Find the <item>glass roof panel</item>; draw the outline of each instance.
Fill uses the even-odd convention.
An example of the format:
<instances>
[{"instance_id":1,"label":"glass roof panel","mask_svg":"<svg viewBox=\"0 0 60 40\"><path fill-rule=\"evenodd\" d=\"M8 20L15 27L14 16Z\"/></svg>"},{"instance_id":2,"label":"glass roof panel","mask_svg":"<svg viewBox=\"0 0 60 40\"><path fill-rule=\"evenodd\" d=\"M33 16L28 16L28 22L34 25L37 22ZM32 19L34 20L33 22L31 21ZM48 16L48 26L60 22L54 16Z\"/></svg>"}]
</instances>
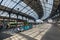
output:
<instances>
[{"instance_id":1,"label":"glass roof panel","mask_svg":"<svg viewBox=\"0 0 60 40\"><path fill-rule=\"evenodd\" d=\"M4 13L0 15L2 16L9 17L8 13L7 12L2 12Z\"/></svg>"},{"instance_id":2,"label":"glass roof panel","mask_svg":"<svg viewBox=\"0 0 60 40\"><path fill-rule=\"evenodd\" d=\"M8 7L13 8L17 3L11 1L9 5L8 6Z\"/></svg>"},{"instance_id":3,"label":"glass roof panel","mask_svg":"<svg viewBox=\"0 0 60 40\"><path fill-rule=\"evenodd\" d=\"M45 1L47 0L40 0L44 10L43 9L44 13L44 14L42 18L40 19L42 20L46 19L48 16L49 18L49 16L51 13L53 5L53 0L48 0L48 2Z\"/></svg>"},{"instance_id":4,"label":"glass roof panel","mask_svg":"<svg viewBox=\"0 0 60 40\"><path fill-rule=\"evenodd\" d=\"M29 7L25 7L30 10L31 8L28 6Z\"/></svg>"},{"instance_id":5,"label":"glass roof panel","mask_svg":"<svg viewBox=\"0 0 60 40\"><path fill-rule=\"evenodd\" d=\"M17 3L21 0L10 0L13 1Z\"/></svg>"},{"instance_id":6,"label":"glass roof panel","mask_svg":"<svg viewBox=\"0 0 60 40\"><path fill-rule=\"evenodd\" d=\"M23 16L23 20L26 20L25 16L24 18Z\"/></svg>"},{"instance_id":7,"label":"glass roof panel","mask_svg":"<svg viewBox=\"0 0 60 40\"><path fill-rule=\"evenodd\" d=\"M19 14L18 19L22 19L22 15L21 17Z\"/></svg>"},{"instance_id":8,"label":"glass roof panel","mask_svg":"<svg viewBox=\"0 0 60 40\"><path fill-rule=\"evenodd\" d=\"M30 10L30 12L35 12L32 10Z\"/></svg>"},{"instance_id":9,"label":"glass roof panel","mask_svg":"<svg viewBox=\"0 0 60 40\"><path fill-rule=\"evenodd\" d=\"M31 11L29 11L25 14L27 14L31 13Z\"/></svg>"},{"instance_id":10,"label":"glass roof panel","mask_svg":"<svg viewBox=\"0 0 60 40\"><path fill-rule=\"evenodd\" d=\"M28 6L23 2L18 3L24 7Z\"/></svg>"},{"instance_id":11,"label":"glass roof panel","mask_svg":"<svg viewBox=\"0 0 60 40\"><path fill-rule=\"evenodd\" d=\"M34 11L32 9L28 9L30 10L26 13L28 14Z\"/></svg>"},{"instance_id":12,"label":"glass roof panel","mask_svg":"<svg viewBox=\"0 0 60 40\"><path fill-rule=\"evenodd\" d=\"M25 8L20 12L26 13L24 12L26 12L29 10Z\"/></svg>"},{"instance_id":13,"label":"glass roof panel","mask_svg":"<svg viewBox=\"0 0 60 40\"><path fill-rule=\"evenodd\" d=\"M11 18L17 18L16 14L11 14Z\"/></svg>"},{"instance_id":14,"label":"glass roof panel","mask_svg":"<svg viewBox=\"0 0 60 40\"><path fill-rule=\"evenodd\" d=\"M3 5L8 6L11 3L11 0L7 0L5 3L4 2L2 2ZM4 4L3 3L4 3Z\"/></svg>"},{"instance_id":15,"label":"glass roof panel","mask_svg":"<svg viewBox=\"0 0 60 40\"><path fill-rule=\"evenodd\" d=\"M16 6L16 3L10 0L4 0L1 5L3 5L7 7L12 8L15 4Z\"/></svg>"},{"instance_id":16,"label":"glass roof panel","mask_svg":"<svg viewBox=\"0 0 60 40\"><path fill-rule=\"evenodd\" d=\"M4 11L0 11L0 16L3 12Z\"/></svg>"},{"instance_id":17,"label":"glass roof panel","mask_svg":"<svg viewBox=\"0 0 60 40\"><path fill-rule=\"evenodd\" d=\"M31 16L34 16L33 13L30 13Z\"/></svg>"},{"instance_id":18,"label":"glass roof panel","mask_svg":"<svg viewBox=\"0 0 60 40\"><path fill-rule=\"evenodd\" d=\"M22 7L22 6L18 4L14 9L19 11L25 7Z\"/></svg>"},{"instance_id":19,"label":"glass roof panel","mask_svg":"<svg viewBox=\"0 0 60 40\"><path fill-rule=\"evenodd\" d=\"M1 3L2 0L0 0Z\"/></svg>"},{"instance_id":20,"label":"glass roof panel","mask_svg":"<svg viewBox=\"0 0 60 40\"><path fill-rule=\"evenodd\" d=\"M8 1L6 0L4 0L1 5L6 5L4 4Z\"/></svg>"},{"instance_id":21,"label":"glass roof panel","mask_svg":"<svg viewBox=\"0 0 60 40\"><path fill-rule=\"evenodd\" d=\"M20 0L3 0L3 2L0 4L10 8L12 8L18 11L21 11L22 13L25 13L28 14L32 12L34 12L33 9L31 9L32 8L27 5L28 5L21 1L20 3L18 3ZM37 16L37 14L35 14L36 16L35 17ZM17 3L18 3L18 4ZM15 6L16 5L16 6ZM14 8L13 8L14 7ZM28 10L29 10L29 11ZM34 14L33 15L34 15ZM33 16L32 16L33 17Z\"/></svg>"}]
</instances>

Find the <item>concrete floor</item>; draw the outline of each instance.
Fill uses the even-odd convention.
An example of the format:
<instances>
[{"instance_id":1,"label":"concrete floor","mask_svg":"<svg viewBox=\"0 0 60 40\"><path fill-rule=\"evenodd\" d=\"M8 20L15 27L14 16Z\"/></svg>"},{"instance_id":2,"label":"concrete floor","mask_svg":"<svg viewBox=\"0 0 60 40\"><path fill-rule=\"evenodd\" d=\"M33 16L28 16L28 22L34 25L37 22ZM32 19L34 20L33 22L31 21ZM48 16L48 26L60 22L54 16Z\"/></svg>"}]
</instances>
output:
<instances>
[{"instance_id":1,"label":"concrete floor","mask_svg":"<svg viewBox=\"0 0 60 40\"><path fill-rule=\"evenodd\" d=\"M52 26L42 38L41 40L60 40L60 25L56 24L52 24Z\"/></svg>"},{"instance_id":2,"label":"concrete floor","mask_svg":"<svg viewBox=\"0 0 60 40\"><path fill-rule=\"evenodd\" d=\"M23 32L15 33L13 31L9 30L5 31L0 34L0 40L60 40L60 30L58 25L45 23L46 24L39 25L29 30Z\"/></svg>"}]
</instances>

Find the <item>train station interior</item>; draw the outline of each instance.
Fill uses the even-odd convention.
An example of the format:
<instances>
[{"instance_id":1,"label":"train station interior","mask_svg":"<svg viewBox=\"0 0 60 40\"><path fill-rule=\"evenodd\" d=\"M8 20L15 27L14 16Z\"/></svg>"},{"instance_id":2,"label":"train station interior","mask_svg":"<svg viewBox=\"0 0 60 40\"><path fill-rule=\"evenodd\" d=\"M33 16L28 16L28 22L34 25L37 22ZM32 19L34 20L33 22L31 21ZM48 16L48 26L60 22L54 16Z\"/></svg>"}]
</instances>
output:
<instances>
[{"instance_id":1,"label":"train station interior","mask_svg":"<svg viewBox=\"0 0 60 40\"><path fill-rule=\"evenodd\" d=\"M0 0L0 40L60 40L60 0Z\"/></svg>"}]
</instances>

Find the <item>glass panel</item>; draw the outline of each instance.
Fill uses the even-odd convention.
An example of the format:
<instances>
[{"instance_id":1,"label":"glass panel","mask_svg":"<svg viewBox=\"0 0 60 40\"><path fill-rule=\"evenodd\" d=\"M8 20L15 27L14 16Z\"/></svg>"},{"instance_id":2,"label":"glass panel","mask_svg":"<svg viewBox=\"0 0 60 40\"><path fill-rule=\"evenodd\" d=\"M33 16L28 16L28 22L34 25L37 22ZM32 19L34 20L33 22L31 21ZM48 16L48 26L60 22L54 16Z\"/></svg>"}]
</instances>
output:
<instances>
[{"instance_id":1,"label":"glass panel","mask_svg":"<svg viewBox=\"0 0 60 40\"><path fill-rule=\"evenodd\" d=\"M14 18L17 18L17 16L18 15L14 14Z\"/></svg>"},{"instance_id":2,"label":"glass panel","mask_svg":"<svg viewBox=\"0 0 60 40\"><path fill-rule=\"evenodd\" d=\"M14 9L19 11L25 7L22 7L22 6L18 4Z\"/></svg>"},{"instance_id":3,"label":"glass panel","mask_svg":"<svg viewBox=\"0 0 60 40\"><path fill-rule=\"evenodd\" d=\"M26 20L25 16L24 18L23 16L23 20Z\"/></svg>"},{"instance_id":4,"label":"glass panel","mask_svg":"<svg viewBox=\"0 0 60 40\"><path fill-rule=\"evenodd\" d=\"M22 13L25 13L28 14L32 12L35 12L29 6L27 7L27 4L24 3L24 2L21 2L19 4L17 4L20 0L4 0L1 5L3 5L10 8L13 8L17 4L17 6L14 9L18 11L21 11ZM17 15L13 16L13 14L12 14L12 17L15 17ZM25 9L24 7L26 7ZM28 10L30 10L29 12ZM36 16L37 14L35 14ZM34 14L32 15L33 16ZM24 8L24 9L23 8ZM23 10L22 9L23 9ZM22 10L22 11L21 10ZM28 11L28 12L27 11Z\"/></svg>"},{"instance_id":5,"label":"glass panel","mask_svg":"<svg viewBox=\"0 0 60 40\"><path fill-rule=\"evenodd\" d=\"M27 12L27 14L31 13L33 10L31 8L30 11Z\"/></svg>"},{"instance_id":6,"label":"glass panel","mask_svg":"<svg viewBox=\"0 0 60 40\"><path fill-rule=\"evenodd\" d=\"M7 12L2 12L4 13L0 15L2 16L9 17L8 13Z\"/></svg>"},{"instance_id":7,"label":"glass panel","mask_svg":"<svg viewBox=\"0 0 60 40\"><path fill-rule=\"evenodd\" d=\"M1 5L3 5L7 7L12 8L15 4L16 6L16 3L10 0L4 0Z\"/></svg>"},{"instance_id":8,"label":"glass panel","mask_svg":"<svg viewBox=\"0 0 60 40\"><path fill-rule=\"evenodd\" d=\"M3 1L1 5L5 5L5 3L9 0L3 0Z\"/></svg>"},{"instance_id":9,"label":"glass panel","mask_svg":"<svg viewBox=\"0 0 60 40\"><path fill-rule=\"evenodd\" d=\"M22 18L19 14L18 19L22 19Z\"/></svg>"},{"instance_id":10,"label":"glass panel","mask_svg":"<svg viewBox=\"0 0 60 40\"><path fill-rule=\"evenodd\" d=\"M32 16L33 16L33 13L28 14Z\"/></svg>"},{"instance_id":11,"label":"glass panel","mask_svg":"<svg viewBox=\"0 0 60 40\"><path fill-rule=\"evenodd\" d=\"M25 13L26 12L29 10L25 8L25 10L24 8L21 12Z\"/></svg>"},{"instance_id":12,"label":"glass panel","mask_svg":"<svg viewBox=\"0 0 60 40\"><path fill-rule=\"evenodd\" d=\"M18 3L20 4L24 7L28 6L23 2Z\"/></svg>"},{"instance_id":13,"label":"glass panel","mask_svg":"<svg viewBox=\"0 0 60 40\"><path fill-rule=\"evenodd\" d=\"M6 13L6 17L10 17L9 16L8 12L4 12Z\"/></svg>"},{"instance_id":14,"label":"glass panel","mask_svg":"<svg viewBox=\"0 0 60 40\"><path fill-rule=\"evenodd\" d=\"M4 6L8 7L6 6L10 5L11 1L10 3L11 0L7 0L4 4Z\"/></svg>"},{"instance_id":15,"label":"glass panel","mask_svg":"<svg viewBox=\"0 0 60 40\"><path fill-rule=\"evenodd\" d=\"M25 14L27 14L31 13L31 11L29 11Z\"/></svg>"},{"instance_id":16,"label":"glass panel","mask_svg":"<svg viewBox=\"0 0 60 40\"><path fill-rule=\"evenodd\" d=\"M11 1L9 5L8 6L8 7L13 8L17 3Z\"/></svg>"},{"instance_id":17,"label":"glass panel","mask_svg":"<svg viewBox=\"0 0 60 40\"><path fill-rule=\"evenodd\" d=\"M4 11L0 11L0 16L3 12Z\"/></svg>"},{"instance_id":18,"label":"glass panel","mask_svg":"<svg viewBox=\"0 0 60 40\"><path fill-rule=\"evenodd\" d=\"M12 12L11 15L12 16L13 16Z\"/></svg>"},{"instance_id":19,"label":"glass panel","mask_svg":"<svg viewBox=\"0 0 60 40\"><path fill-rule=\"evenodd\" d=\"M17 3L21 0L11 0Z\"/></svg>"},{"instance_id":20,"label":"glass panel","mask_svg":"<svg viewBox=\"0 0 60 40\"><path fill-rule=\"evenodd\" d=\"M11 18L14 18L14 14L11 14Z\"/></svg>"},{"instance_id":21,"label":"glass panel","mask_svg":"<svg viewBox=\"0 0 60 40\"><path fill-rule=\"evenodd\" d=\"M7 14L6 17L9 17L9 14Z\"/></svg>"},{"instance_id":22,"label":"glass panel","mask_svg":"<svg viewBox=\"0 0 60 40\"><path fill-rule=\"evenodd\" d=\"M11 14L11 18L17 18L16 14Z\"/></svg>"},{"instance_id":23,"label":"glass panel","mask_svg":"<svg viewBox=\"0 0 60 40\"><path fill-rule=\"evenodd\" d=\"M25 7L30 10L31 8L28 6L29 7Z\"/></svg>"},{"instance_id":24,"label":"glass panel","mask_svg":"<svg viewBox=\"0 0 60 40\"><path fill-rule=\"evenodd\" d=\"M1 3L2 0L0 0Z\"/></svg>"}]
</instances>

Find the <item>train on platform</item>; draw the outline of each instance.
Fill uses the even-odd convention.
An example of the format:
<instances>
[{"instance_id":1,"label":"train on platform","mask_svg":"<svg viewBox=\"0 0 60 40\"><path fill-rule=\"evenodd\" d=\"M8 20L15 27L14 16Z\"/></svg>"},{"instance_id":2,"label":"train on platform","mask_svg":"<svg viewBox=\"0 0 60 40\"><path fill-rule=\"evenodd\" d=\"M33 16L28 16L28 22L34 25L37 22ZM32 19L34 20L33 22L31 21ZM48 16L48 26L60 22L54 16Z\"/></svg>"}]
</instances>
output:
<instances>
[{"instance_id":1,"label":"train on platform","mask_svg":"<svg viewBox=\"0 0 60 40\"><path fill-rule=\"evenodd\" d=\"M11 21L13 20L9 21L2 21L4 20L0 21L0 29L14 29L21 32L22 31L28 30L32 28L33 26L33 25L25 21L26 22L20 21L15 21L17 20Z\"/></svg>"}]
</instances>

